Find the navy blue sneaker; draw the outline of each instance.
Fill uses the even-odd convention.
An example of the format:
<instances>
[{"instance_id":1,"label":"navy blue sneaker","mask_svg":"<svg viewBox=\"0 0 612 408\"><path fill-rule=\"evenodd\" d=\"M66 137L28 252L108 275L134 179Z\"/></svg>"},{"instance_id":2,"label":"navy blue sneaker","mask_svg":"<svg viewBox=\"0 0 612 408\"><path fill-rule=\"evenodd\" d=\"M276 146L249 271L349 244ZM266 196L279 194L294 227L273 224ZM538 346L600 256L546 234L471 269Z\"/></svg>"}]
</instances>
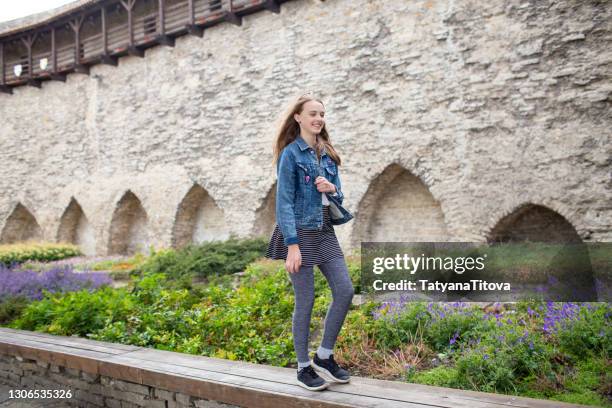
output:
<instances>
[{"instance_id":1,"label":"navy blue sneaker","mask_svg":"<svg viewBox=\"0 0 612 408\"><path fill-rule=\"evenodd\" d=\"M317 374L311 364L309 366L299 369L297 375L298 384L304 388L315 391L318 390L322 390L328 387L329 383Z\"/></svg>"},{"instance_id":2,"label":"navy blue sneaker","mask_svg":"<svg viewBox=\"0 0 612 408\"><path fill-rule=\"evenodd\" d=\"M350 380L350 376L349 372L339 366L335 361L332 354L328 359L323 359L319 358L317 353L315 353L312 363L314 369L326 375L331 379L336 382L343 383L348 383Z\"/></svg>"}]
</instances>

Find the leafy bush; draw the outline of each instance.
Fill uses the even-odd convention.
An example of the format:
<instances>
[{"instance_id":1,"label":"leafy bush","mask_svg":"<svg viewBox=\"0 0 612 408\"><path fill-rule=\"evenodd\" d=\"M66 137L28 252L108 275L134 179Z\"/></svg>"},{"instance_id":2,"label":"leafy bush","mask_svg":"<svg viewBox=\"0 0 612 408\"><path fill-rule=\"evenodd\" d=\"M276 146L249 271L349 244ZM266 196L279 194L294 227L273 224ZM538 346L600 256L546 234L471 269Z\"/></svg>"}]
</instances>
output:
<instances>
[{"instance_id":1,"label":"leafy bush","mask_svg":"<svg viewBox=\"0 0 612 408\"><path fill-rule=\"evenodd\" d=\"M24 296L7 296L0 304L0 325L5 325L20 316L22 312L30 301Z\"/></svg>"},{"instance_id":2,"label":"leafy bush","mask_svg":"<svg viewBox=\"0 0 612 408\"><path fill-rule=\"evenodd\" d=\"M350 311L338 339L337 360L361 371L355 375L369 375L434 385L529 396L577 403L606 405L606 395L610 394L611 305L604 303L589 304L518 302L514 311L496 307L497 312L487 312L475 306L458 303L407 302L401 299L395 302L368 302ZM295 362L291 325L293 306L293 291L289 277L281 262L262 260L247 265L249 257L259 257L255 243L240 244L234 243L211 243L179 250L162 250L143 261L127 289L83 291L62 294L43 291L45 298L26 306L17 299L0 311L8 316L21 312L21 317L14 321L15 327L46 331L59 334L77 334L95 339L230 359L286 366ZM315 272L315 300L310 329L321 329L327 307L331 301L331 292L322 274ZM349 271L356 289L359 277L358 263L349 262ZM193 275L206 277L206 285L192 282ZM239 258L240 262L223 262L224 257ZM255 247L249 256L248 245Z\"/></svg>"},{"instance_id":3,"label":"leafy bush","mask_svg":"<svg viewBox=\"0 0 612 408\"><path fill-rule=\"evenodd\" d=\"M178 278L185 275L204 277L227 274L243 271L249 263L265 255L267 243L264 239L240 239L232 238L226 241L213 241L196 245L192 244L180 250L165 249L155 252L137 270L142 274L164 273L170 278Z\"/></svg>"},{"instance_id":4,"label":"leafy bush","mask_svg":"<svg viewBox=\"0 0 612 408\"><path fill-rule=\"evenodd\" d=\"M94 339L224 358L271 364L286 365L296 361L291 332L293 305L293 291L289 277L279 262L262 261L248 266L236 288L230 276L214 276L205 287L197 286L190 290L177 288L174 281L162 273L151 273L132 279L131 289L101 290L90 293L84 291L55 296L47 292L43 300L28 305L19 319L15 320L12 327L33 330L40 330L58 334L76 334ZM316 274L315 285L324 290L318 290L313 311L312 328L321 323L330 301L330 293L321 274Z\"/></svg>"},{"instance_id":5,"label":"leafy bush","mask_svg":"<svg viewBox=\"0 0 612 408\"><path fill-rule=\"evenodd\" d=\"M423 333L423 337L432 348L439 352L448 351L449 348L456 348L461 342L476 338L484 331L489 330L492 323L485 319L483 312L464 303L458 302L443 305L434 303L416 302L407 302L403 297L398 301L387 301L382 303L372 314L374 320L378 322L376 326L376 337L380 346L388 348L397 348L402 344L412 340L420 328Z\"/></svg>"},{"instance_id":6,"label":"leafy bush","mask_svg":"<svg viewBox=\"0 0 612 408\"><path fill-rule=\"evenodd\" d=\"M505 310L497 305L494 312L487 312L474 305L458 303L441 303L409 302L402 299L378 304L373 302L362 305L362 309L348 314L345 325L347 332L339 338L340 359L344 359L364 371L364 375L382 374L390 361L394 368L403 367L403 371L386 369L396 375L391 378L433 385L492 392L498 392L578 403L611 406L604 402L612 389L609 366L611 342L611 306L607 303L564 303L518 302L515 310ZM374 360L353 351L357 349L388 356ZM382 364L378 368L371 363ZM365 364L355 358L364 359Z\"/></svg>"},{"instance_id":7,"label":"leafy bush","mask_svg":"<svg viewBox=\"0 0 612 408\"><path fill-rule=\"evenodd\" d=\"M582 359L593 355L597 356L604 353L609 357L612 353L612 325L610 309L596 305L588 304L582 306L576 303L557 303L547 302L545 316L545 331L551 334L558 342L563 351L577 358Z\"/></svg>"},{"instance_id":8,"label":"leafy bush","mask_svg":"<svg viewBox=\"0 0 612 408\"><path fill-rule=\"evenodd\" d=\"M411 371L411 375L406 378L406 381L411 382L435 386L448 387L458 387L459 380L458 379L458 371L456 368L444 366L440 366L430 370L422 372Z\"/></svg>"},{"instance_id":9,"label":"leafy bush","mask_svg":"<svg viewBox=\"0 0 612 408\"><path fill-rule=\"evenodd\" d=\"M61 335L78 335L86 338L88 334L102 329L112 322L125 320L133 306L130 298L123 289L115 289L105 286L98 290L86 289L74 292L52 294L45 290L45 298L30 304L24 309L20 317L11 323L10 327L34 331L41 331Z\"/></svg>"},{"instance_id":10,"label":"leafy bush","mask_svg":"<svg viewBox=\"0 0 612 408\"><path fill-rule=\"evenodd\" d=\"M5 266L9 266L22 263L26 261L38 261L47 262L82 255L78 247L70 244L42 243L31 242L19 244L0 245L0 264L4 264Z\"/></svg>"}]
</instances>

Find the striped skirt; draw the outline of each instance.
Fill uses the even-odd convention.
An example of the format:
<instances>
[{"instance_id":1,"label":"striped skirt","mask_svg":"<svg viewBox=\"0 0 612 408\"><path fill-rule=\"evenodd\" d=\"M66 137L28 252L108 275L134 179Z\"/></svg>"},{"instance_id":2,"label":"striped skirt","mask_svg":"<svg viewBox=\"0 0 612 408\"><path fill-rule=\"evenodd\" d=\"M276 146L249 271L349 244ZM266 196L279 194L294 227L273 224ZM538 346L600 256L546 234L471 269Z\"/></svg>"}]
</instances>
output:
<instances>
[{"instance_id":1,"label":"striped skirt","mask_svg":"<svg viewBox=\"0 0 612 408\"><path fill-rule=\"evenodd\" d=\"M312 266L327 262L335 258L344 257L331 222L329 214L329 206L323 205L323 223L322 230L308 230L297 228L298 243L302 259L302 266ZM284 243L284 238L277 223L270 239L265 258L286 260L288 252L288 248Z\"/></svg>"}]
</instances>

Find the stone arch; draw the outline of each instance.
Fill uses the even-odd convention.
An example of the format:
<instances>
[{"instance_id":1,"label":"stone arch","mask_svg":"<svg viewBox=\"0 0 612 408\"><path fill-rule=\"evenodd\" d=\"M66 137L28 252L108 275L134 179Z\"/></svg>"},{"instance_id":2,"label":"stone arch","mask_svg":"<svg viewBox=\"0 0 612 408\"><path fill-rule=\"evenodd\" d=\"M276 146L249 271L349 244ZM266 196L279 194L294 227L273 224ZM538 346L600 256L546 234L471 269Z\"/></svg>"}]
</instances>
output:
<instances>
[{"instance_id":1,"label":"stone arch","mask_svg":"<svg viewBox=\"0 0 612 408\"><path fill-rule=\"evenodd\" d=\"M565 217L558 212L544 205L531 203L525 203L516 207L499 220L487 235L488 244L530 242L538 242L548 244L553 244L559 247L558 252L549 261L545 275L536 275L542 280L551 279L555 282L551 289L547 289L547 293L553 300L555 291L559 291L563 296L562 301L595 301L599 299L595 278L596 274L592 265L588 248L581 238L573 224Z\"/></svg>"},{"instance_id":2,"label":"stone arch","mask_svg":"<svg viewBox=\"0 0 612 408\"><path fill-rule=\"evenodd\" d=\"M574 226L562 215L546 206L532 203L525 203L518 206L499 220L487 235L487 242L519 242L523 241L542 242L575 243L583 242L582 241Z\"/></svg>"},{"instance_id":3,"label":"stone arch","mask_svg":"<svg viewBox=\"0 0 612 408\"><path fill-rule=\"evenodd\" d=\"M277 182L275 182L268 192L261 205L256 211L255 223L252 232L252 236L264 236L268 237L272 234L276 221L275 207Z\"/></svg>"},{"instance_id":4,"label":"stone arch","mask_svg":"<svg viewBox=\"0 0 612 408\"><path fill-rule=\"evenodd\" d=\"M227 229L224 220L224 212L215 202L205 189L198 184L194 184L185 196L179 205L176 214L172 237L172 245L177 248L183 247L192 243L198 243L206 241L219 240L223 240L228 238Z\"/></svg>"},{"instance_id":5,"label":"stone arch","mask_svg":"<svg viewBox=\"0 0 612 408\"><path fill-rule=\"evenodd\" d=\"M9 217L8 217L0 235L0 243L6 244L32 240L43 240L43 235L42 230L35 217L24 205L18 202Z\"/></svg>"},{"instance_id":6,"label":"stone arch","mask_svg":"<svg viewBox=\"0 0 612 408\"><path fill-rule=\"evenodd\" d=\"M61 217L57 235L57 241L71 243L77 245L85 255L95 255L95 235L92 227L82 208L75 198L72 197L69 204Z\"/></svg>"},{"instance_id":7,"label":"stone arch","mask_svg":"<svg viewBox=\"0 0 612 408\"><path fill-rule=\"evenodd\" d=\"M374 241L431 242L448 240L449 234L444 215L440 203L435 199L427 186L416 175L397 164L393 163L385 168L370 184L366 193L360 203L356 212L355 229L353 235L353 245L358 246L361 241Z\"/></svg>"},{"instance_id":8,"label":"stone arch","mask_svg":"<svg viewBox=\"0 0 612 408\"><path fill-rule=\"evenodd\" d=\"M146 250L149 242L148 217L140 201L136 195L128 190L119 201L116 206L111 222L108 247L108 254L123 254L130 255L140 251Z\"/></svg>"}]
</instances>

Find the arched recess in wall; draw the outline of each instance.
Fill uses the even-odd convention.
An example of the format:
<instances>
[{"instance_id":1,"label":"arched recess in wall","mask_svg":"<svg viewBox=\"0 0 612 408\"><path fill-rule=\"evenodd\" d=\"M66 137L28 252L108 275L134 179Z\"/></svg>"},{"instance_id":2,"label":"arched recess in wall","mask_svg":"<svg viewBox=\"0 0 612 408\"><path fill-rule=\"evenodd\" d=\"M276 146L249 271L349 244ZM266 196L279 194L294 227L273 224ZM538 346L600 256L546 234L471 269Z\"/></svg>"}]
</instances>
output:
<instances>
[{"instance_id":1,"label":"arched recess in wall","mask_svg":"<svg viewBox=\"0 0 612 408\"><path fill-rule=\"evenodd\" d=\"M277 183L275 182L268 192L260 207L256 211L255 223L252 232L252 236L260 236L269 237L272 233L276 220L275 209L276 193Z\"/></svg>"},{"instance_id":2,"label":"arched recess in wall","mask_svg":"<svg viewBox=\"0 0 612 408\"><path fill-rule=\"evenodd\" d=\"M359 246L361 241L392 242L432 242L448 240L449 235L440 203L436 201L426 185L416 176L397 164L391 164L377 177L371 183L358 208L353 235L353 245Z\"/></svg>"},{"instance_id":3,"label":"arched recess in wall","mask_svg":"<svg viewBox=\"0 0 612 408\"><path fill-rule=\"evenodd\" d=\"M509 214L500 219L487 236L488 242L522 242L526 241L539 242L578 243L582 241L573 225L558 213L544 206L528 203L518 207Z\"/></svg>"},{"instance_id":4,"label":"arched recess in wall","mask_svg":"<svg viewBox=\"0 0 612 408\"><path fill-rule=\"evenodd\" d=\"M149 242L148 219L147 215L140 201L135 194L128 190L119 201L116 206L111 223L109 236L108 251L109 254L119 254L130 255L140 251L147 251Z\"/></svg>"},{"instance_id":5,"label":"arched recess in wall","mask_svg":"<svg viewBox=\"0 0 612 408\"><path fill-rule=\"evenodd\" d=\"M8 217L0 235L0 243L6 244L32 240L42 240L43 237L42 230L32 213L24 206L20 203L17 203L11 214Z\"/></svg>"},{"instance_id":6,"label":"arched recess in wall","mask_svg":"<svg viewBox=\"0 0 612 408\"><path fill-rule=\"evenodd\" d=\"M57 241L71 243L77 245L86 256L95 255L95 235L92 227L82 209L80 205L73 196L70 202L63 214L61 218L57 236Z\"/></svg>"},{"instance_id":7,"label":"arched recess in wall","mask_svg":"<svg viewBox=\"0 0 612 408\"><path fill-rule=\"evenodd\" d=\"M557 212L545 206L529 203L518 206L510 213L501 218L491 230L487 237L489 244L532 242L536 243L559 244L549 248L553 248L554 252L550 249L544 250L540 259L546 261L545 274L532 275L542 282L547 282L552 288L545 293L551 296L550 300L571 301L594 301L598 299L597 289L595 283L595 275L587 246L582 240L573 225L564 217ZM562 293L564 297L560 298L554 293Z\"/></svg>"},{"instance_id":8,"label":"arched recess in wall","mask_svg":"<svg viewBox=\"0 0 612 408\"><path fill-rule=\"evenodd\" d=\"M205 189L198 184L194 184L182 200L177 210L173 230L172 241L172 245L177 248L183 247L192 243L200 243L205 241L220 240L224 240L229 237L227 225L225 223L223 210L217 206L215 202Z\"/></svg>"}]
</instances>

